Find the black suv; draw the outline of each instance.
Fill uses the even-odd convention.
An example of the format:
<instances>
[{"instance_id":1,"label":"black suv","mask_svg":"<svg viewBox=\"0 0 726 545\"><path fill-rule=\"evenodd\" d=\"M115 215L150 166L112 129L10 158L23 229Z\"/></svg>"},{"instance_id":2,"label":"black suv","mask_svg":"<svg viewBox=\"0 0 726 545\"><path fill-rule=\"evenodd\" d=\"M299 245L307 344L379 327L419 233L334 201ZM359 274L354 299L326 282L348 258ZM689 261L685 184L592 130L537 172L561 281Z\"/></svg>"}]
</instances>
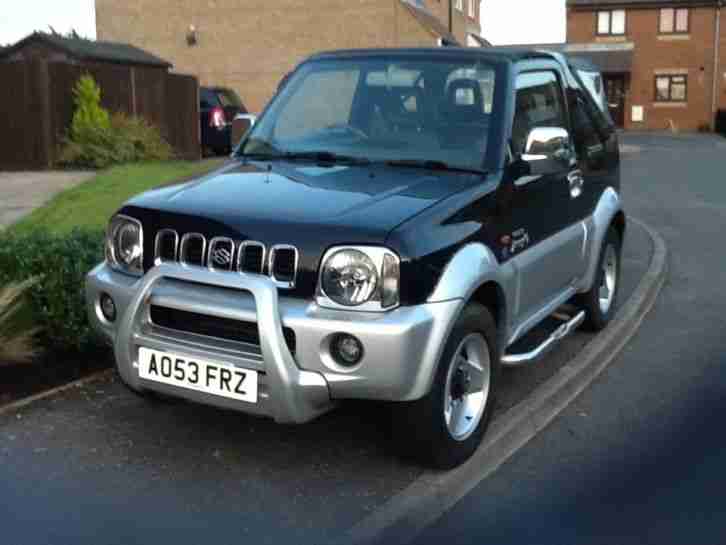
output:
<instances>
[{"instance_id":1,"label":"black suv","mask_svg":"<svg viewBox=\"0 0 726 545\"><path fill-rule=\"evenodd\" d=\"M615 310L625 223L620 194L618 142L614 128L561 55L529 51L441 48L346 51L318 54L302 63L289 77L235 152L236 160L219 171L192 182L151 191L129 200L109 222L105 261L89 274L87 285L90 318L114 345L118 371L125 384L141 395L160 393L274 418L278 422L303 424L350 398L386 402L392 407L396 441L430 465L449 468L465 460L478 447L490 419L501 366L530 365L582 323L595 330L605 327ZM542 336L551 315L559 322Z\"/></svg>"},{"instance_id":2,"label":"black suv","mask_svg":"<svg viewBox=\"0 0 726 545\"><path fill-rule=\"evenodd\" d=\"M200 120L202 149L211 151L217 154L228 154L231 150L232 121L237 114L243 114L248 113L237 93L233 90L222 87L200 87L199 91L200 101Z\"/></svg>"}]
</instances>

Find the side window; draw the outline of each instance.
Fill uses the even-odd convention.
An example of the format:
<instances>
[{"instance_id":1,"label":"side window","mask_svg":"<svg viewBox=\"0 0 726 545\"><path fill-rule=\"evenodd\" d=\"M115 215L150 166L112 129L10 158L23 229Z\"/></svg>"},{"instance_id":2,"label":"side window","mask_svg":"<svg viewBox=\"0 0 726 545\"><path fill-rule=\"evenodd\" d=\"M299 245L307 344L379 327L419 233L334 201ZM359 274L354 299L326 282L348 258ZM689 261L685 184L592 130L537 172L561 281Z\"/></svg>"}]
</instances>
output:
<instances>
[{"instance_id":1,"label":"side window","mask_svg":"<svg viewBox=\"0 0 726 545\"><path fill-rule=\"evenodd\" d=\"M520 74L517 78L516 85L516 105L512 131L512 151L515 156L523 153L529 131L537 127L568 127L565 112L564 99L561 86L556 73L552 71L540 71Z\"/></svg>"}]
</instances>

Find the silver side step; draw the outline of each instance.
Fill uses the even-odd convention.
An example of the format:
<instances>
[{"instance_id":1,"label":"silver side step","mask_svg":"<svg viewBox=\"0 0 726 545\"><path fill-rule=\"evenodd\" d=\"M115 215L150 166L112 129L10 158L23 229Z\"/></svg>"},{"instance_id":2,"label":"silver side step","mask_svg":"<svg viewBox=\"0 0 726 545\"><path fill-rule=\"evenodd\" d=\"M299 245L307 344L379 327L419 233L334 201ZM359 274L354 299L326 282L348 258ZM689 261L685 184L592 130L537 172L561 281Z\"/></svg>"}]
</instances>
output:
<instances>
[{"instance_id":1,"label":"silver side step","mask_svg":"<svg viewBox=\"0 0 726 545\"><path fill-rule=\"evenodd\" d=\"M541 359L555 347L558 343L576 330L583 322L585 318L585 311L581 311L557 328L551 335L535 348L528 352L516 354L503 354L501 362L503 366L516 367L534 363Z\"/></svg>"}]
</instances>

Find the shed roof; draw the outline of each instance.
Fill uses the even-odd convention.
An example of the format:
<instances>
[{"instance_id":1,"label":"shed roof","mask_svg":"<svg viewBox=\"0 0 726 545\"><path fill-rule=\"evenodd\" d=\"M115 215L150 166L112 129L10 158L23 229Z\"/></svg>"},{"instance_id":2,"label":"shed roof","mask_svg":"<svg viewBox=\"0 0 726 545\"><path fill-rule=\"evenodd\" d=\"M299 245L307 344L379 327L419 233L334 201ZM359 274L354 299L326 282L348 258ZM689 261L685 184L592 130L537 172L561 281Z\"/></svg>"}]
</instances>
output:
<instances>
[{"instance_id":1,"label":"shed roof","mask_svg":"<svg viewBox=\"0 0 726 545\"><path fill-rule=\"evenodd\" d=\"M153 66L168 68L172 67L171 63L137 47L124 43L101 41L95 41L82 38L74 38L51 34L37 32L30 35L11 46L0 51L0 57L5 57L20 50L29 44L36 42L41 42L53 48L60 50L73 57L80 60L91 60L124 64L131 64Z\"/></svg>"}]
</instances>

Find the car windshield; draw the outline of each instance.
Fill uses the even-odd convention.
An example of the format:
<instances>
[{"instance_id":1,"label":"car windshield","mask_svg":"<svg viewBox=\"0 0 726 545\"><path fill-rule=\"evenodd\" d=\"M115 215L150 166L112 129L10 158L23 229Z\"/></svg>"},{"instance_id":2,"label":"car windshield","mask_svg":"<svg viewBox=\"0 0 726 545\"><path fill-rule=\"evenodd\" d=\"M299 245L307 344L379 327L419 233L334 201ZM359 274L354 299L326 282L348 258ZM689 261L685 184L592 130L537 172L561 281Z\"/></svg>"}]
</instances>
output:
<instances>
[{"instance_id":1,"label":"car windshield","mask_svg":"<svg viewBox=\"0 0 726 545\"><path fill-rule=\"evenodd\" d=\"M397 161L412 165L420 163L445 165L452 168L481 169L486 156L495 85L495 69L484 61L468 59L454 60L357 58L320 60L306 63L298 69L276 97L258 124L252 130L239 151L241 155L286 156L300 154L307 156L343 157L347 160Z\"/></svg>"}]
</instances>

